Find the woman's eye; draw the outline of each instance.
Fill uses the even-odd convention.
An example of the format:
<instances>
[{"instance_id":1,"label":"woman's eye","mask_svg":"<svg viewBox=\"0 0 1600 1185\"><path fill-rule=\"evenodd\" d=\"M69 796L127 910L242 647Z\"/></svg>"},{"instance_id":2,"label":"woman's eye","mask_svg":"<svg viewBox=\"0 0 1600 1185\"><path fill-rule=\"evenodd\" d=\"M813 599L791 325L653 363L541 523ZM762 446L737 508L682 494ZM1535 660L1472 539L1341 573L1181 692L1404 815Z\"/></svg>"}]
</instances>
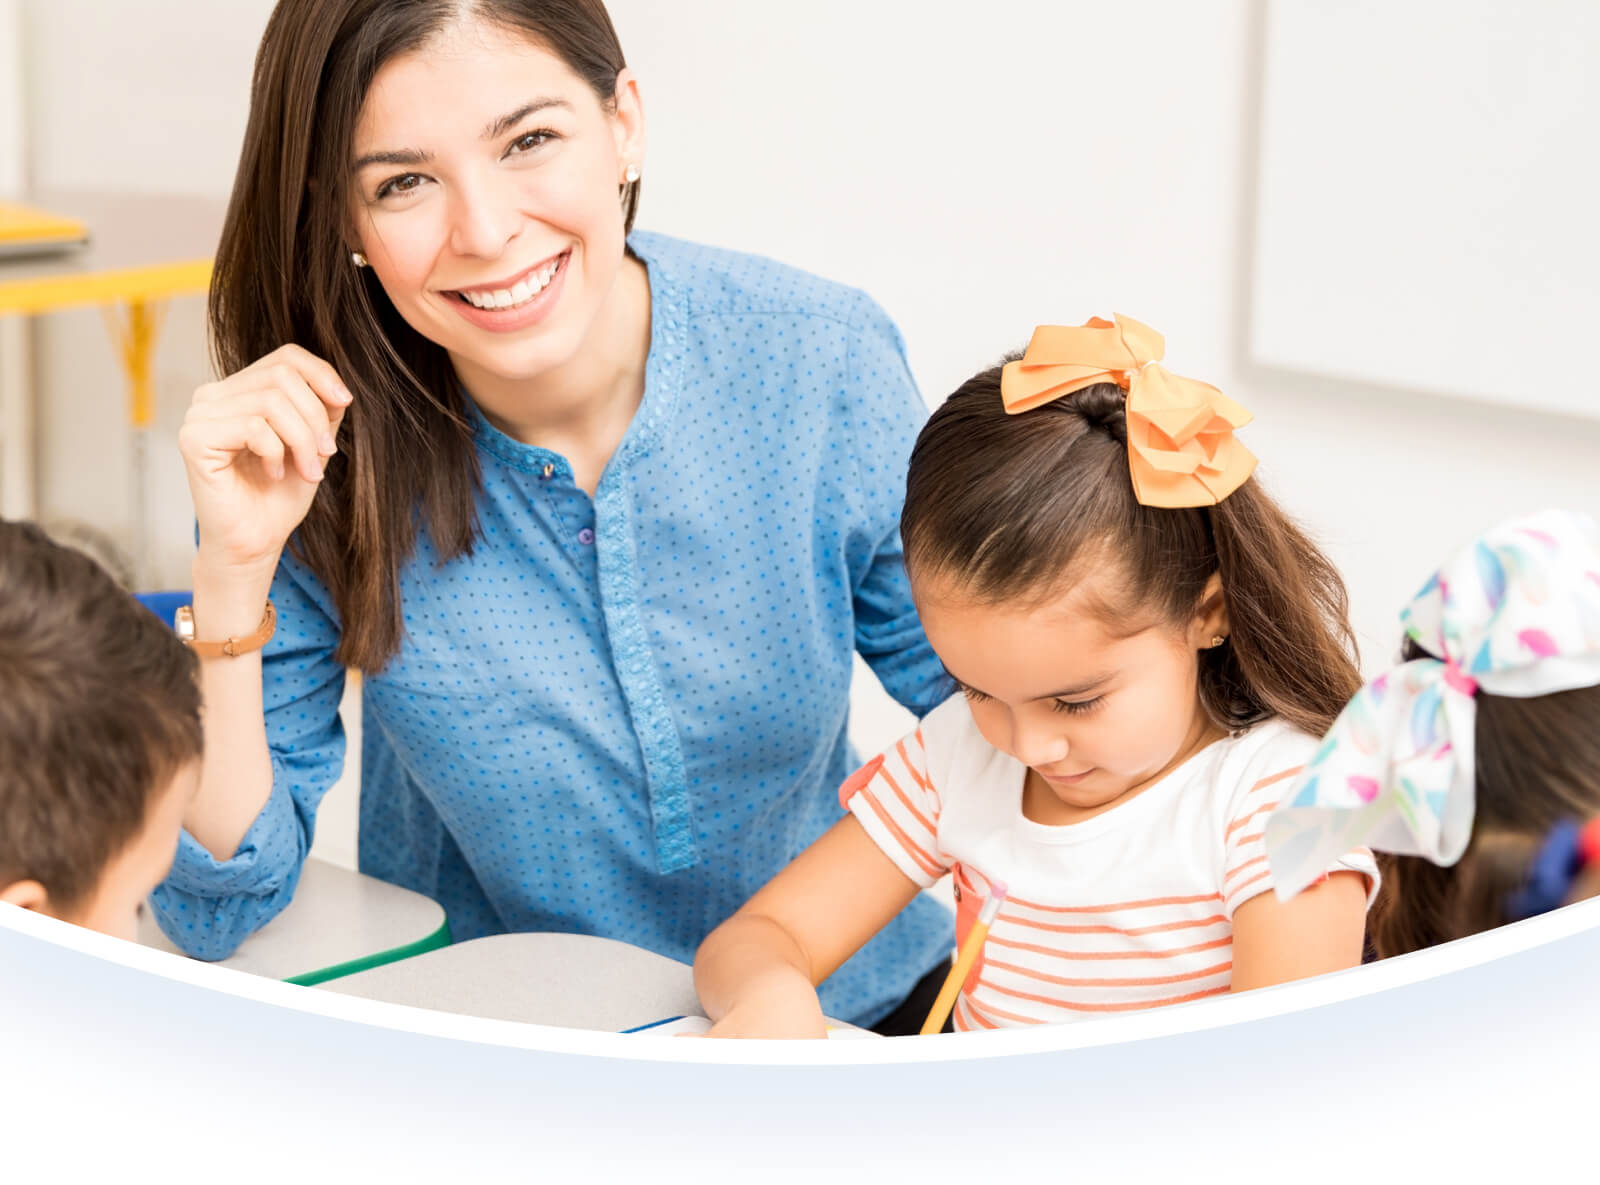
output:
<instances>
[{"instance_id":1,"label":"woman's eye","mask_svg":"<svg viewBox=\"0 0 1600 1185\"><path fill-rule=\"evenodd\" d=\"M391 195L413 191L423 183L424 178L417 174L405 174L385 181L377 190L376 197L382 199Z\"/></svg>"},{"instance_id":2,"label":"woman's eye","mask_svg":"<svg viewBox=\"0 0 1600 1185\"><path fill-rule=\"evenodd\" d=\"M992 698L980 691L965 685L960 685L960 689L969 701L976 702L984 702Z\"/></svg>"},{"instance_id":3,"label":"woman's eye","mask_svg":"<svg viewBox=\"0 0 1600 1185\"><path fill-rule=\"evenodd\" d=\"M1077 701L1055 700L1053 703L1056 711L1072 714L1084 714L1092 711L1102 703L1105 697L1101 696L1089 700Z\"/></svg>"},{"instance_id":4,"label":"woman's eye","mask_svg":"<svg viewBox=\"0 0 1600 1185\"><path fill-rule=\"evenodd\" d=\"M528 152L540 146L555 137L552 132L541 130L523 134L513 141L507 154Z\"/></svg>"}]
</instances>

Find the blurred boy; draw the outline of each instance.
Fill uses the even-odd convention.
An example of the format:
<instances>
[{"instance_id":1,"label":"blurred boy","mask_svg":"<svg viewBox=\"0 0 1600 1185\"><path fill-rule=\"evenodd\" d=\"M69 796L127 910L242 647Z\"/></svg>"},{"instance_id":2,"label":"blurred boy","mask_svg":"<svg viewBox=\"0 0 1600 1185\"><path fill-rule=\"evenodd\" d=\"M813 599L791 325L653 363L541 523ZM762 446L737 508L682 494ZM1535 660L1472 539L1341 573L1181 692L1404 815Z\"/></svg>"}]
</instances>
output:
<instances>
[{"instance_id":1,"label":"blurred boy","mask_svg":"<svg viewBox=\"0 0 1600 1185\"><path fill-rule=\"evenodd\" d=\"M133 938L142 901L171 867L185 807L197 784L202 741L196 659L169 628L135 601L86 555L55 544L34 524L0 521L0 900L120 937Z\"/></svg>"}]
</instances>

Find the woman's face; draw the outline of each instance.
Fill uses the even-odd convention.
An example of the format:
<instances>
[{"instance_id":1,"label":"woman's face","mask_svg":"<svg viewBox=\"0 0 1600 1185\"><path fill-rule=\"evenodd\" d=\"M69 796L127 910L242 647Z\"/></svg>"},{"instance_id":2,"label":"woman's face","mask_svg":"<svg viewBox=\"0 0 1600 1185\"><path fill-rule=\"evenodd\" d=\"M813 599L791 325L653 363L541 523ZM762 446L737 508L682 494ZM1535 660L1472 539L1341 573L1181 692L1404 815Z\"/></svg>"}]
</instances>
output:
<instances>
[{"instance_id":1,"label":"woman's face","mask_svg":"<svg viewBox=\"0 0 1600 1185\"><path fill-rule=\"evenodd\" d=\"M619 189L628 166L640 164L644 127L635 84L627 71L619 75L614 112L557 56L514 31L479 21L454 25L416 52L393 59L379 71L366 97L354 135L355 180L352 198L360 249L397 310L416 331L447 350L464 376L476 370L507 380L532 379L573 358L593 327L617 278L625 244Z\"/></svg>"}]
</instances>

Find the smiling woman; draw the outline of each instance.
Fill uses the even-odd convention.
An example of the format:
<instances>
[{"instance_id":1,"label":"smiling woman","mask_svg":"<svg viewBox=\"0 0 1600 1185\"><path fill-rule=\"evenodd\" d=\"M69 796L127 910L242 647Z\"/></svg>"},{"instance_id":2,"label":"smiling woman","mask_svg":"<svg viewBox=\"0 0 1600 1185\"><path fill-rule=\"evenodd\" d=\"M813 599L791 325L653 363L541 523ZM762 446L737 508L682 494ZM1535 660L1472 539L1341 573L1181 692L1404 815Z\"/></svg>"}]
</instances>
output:
<instances>
[{"instance_id":1,"label":"smiling woman","mask_svg":"<svg viewBox=\"0 0 1600 1185\"><path fill-rule=\"evenodd\" d=\"M895 326L865 295L768 261L633 231L646 133L640 92L599 0L451 3L438 0L284 0L271 17L256 65L250 118L209 307L221 380L198 389L180 437L199 527L193 619L198 640L237 639L233 656L205 660L206 764L171 876L153 898L162 928L190 953L217 959L283 908L294 892L320 800L344 761L338 706L346 666L365 670L360 859L362 869L438 898L459 938L510 930L576 931L618 938L686 961L704 935L841 814L834 791L854 762L845 732L853 650L861 652L900 703L924 711L943 685L911 604L896 532L906 458L923 413ZM898 1032L907 995L927 989L948 949L948 915L919 899L826 988L834 1015ZM270 597L278 629L262 647L264 609Z\"/></svg>"}]
</instances>

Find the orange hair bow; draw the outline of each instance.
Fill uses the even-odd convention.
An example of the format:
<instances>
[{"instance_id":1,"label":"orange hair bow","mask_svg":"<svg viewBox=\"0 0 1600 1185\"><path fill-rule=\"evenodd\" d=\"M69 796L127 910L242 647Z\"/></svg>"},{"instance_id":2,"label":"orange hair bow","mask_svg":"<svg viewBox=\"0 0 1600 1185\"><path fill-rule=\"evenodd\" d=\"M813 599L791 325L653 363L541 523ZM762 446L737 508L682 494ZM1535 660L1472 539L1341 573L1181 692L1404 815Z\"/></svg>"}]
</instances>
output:
<instances>
[{"instance_id":1,"label":"orange hair bow","mask_svg":"<svg viewBox=\"0 0 1600 1185\"><path fill-rule=\"evenodd\" d=\"M1038 326L1021 361L1008 363L1002 370L1002 397L1006 412L1017 415L1100 382L1114 382L1127 391L1126 414L1130 471L1136 498L1143 505L1171 508L1215 505L1250 478L1257 460L1232 434L1251 420L1250 413L1208 384L1173 374L1158 364L1164 353L1164 340L1158 332L1132 319L1116 314L1113 322L1093 317L1082 327Z\"/></svg>"}]
</instances>

